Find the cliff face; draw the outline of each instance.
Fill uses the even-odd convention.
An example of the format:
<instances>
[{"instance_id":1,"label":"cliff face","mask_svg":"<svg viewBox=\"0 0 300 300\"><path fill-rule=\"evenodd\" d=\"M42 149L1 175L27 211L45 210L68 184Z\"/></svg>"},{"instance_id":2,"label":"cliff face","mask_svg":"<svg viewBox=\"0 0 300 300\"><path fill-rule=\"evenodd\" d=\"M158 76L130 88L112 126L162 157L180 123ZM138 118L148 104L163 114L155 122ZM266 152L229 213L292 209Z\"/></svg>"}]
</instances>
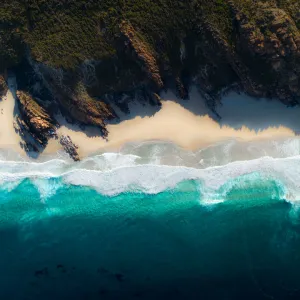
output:
<instances>
[{"instance_id":1,"label":"cliff face","mask_svg":"<svg viewBox=\"0 0 300 300\"><path fill-rule=\"evenodd\" d=\"M102 101L94 99L87 93L86 89L83 84L79 82L74 88L74 90L65 89L58 89L56 93L57 97L56 98L61 108L65 113L70 115L73 120L87 125L91 125L99 127L102 131L104 136L108 135L105 126L105 121L117 117L113 110L109 105Z\"/></svg>"},{"instance_id":2,"label":"cliff face","mask_svg":"<svg viewBox=\"0 0 300 300\"><path fill-rule=\"evenodd\" d=\"M78 78L72 78L73 74L66 71L54 69L34 62L30 59L30 63L32 64L34 70L42 82L50 92L54 100L58 109L67 116L70 121L77 122L87 125L97 126L102 130L103 135L107 135L107 131L105 127L105 121L117 117L113 109L108 104L103 101L95 99L89 95L83 82Z\"/></svg>"},{"instance_id":3,"label":"cliff face","mask_svg":"<svg viewBox=\"0 0 300 300\"><path fill-rule=\"evenodd\" d=\"M147 76L153 85L154 89L160 90L164 87L163 82L160 73L158 64L154 54L149 45L144 41L138 37L138 33L134 29L132 25L125 21L122 21L121 26L120 24L120 29L122 36L125 40L124 45L132 54L145 72Z\"/></svg>"}]
</instances>

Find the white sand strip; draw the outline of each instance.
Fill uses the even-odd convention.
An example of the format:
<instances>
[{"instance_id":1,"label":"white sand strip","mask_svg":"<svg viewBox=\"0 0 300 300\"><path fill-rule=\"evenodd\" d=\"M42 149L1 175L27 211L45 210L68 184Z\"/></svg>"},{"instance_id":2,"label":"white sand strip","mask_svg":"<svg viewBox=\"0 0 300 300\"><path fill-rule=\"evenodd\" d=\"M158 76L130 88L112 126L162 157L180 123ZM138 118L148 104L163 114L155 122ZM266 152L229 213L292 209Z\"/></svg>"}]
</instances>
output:
<instances>
[{"instance_id":1,"label":"white sand strip","mask_svg":"<svg viewBox=\"0 0 300 300\"><path fill-rule=\"evenodd\" d=\"M125 120L117 124L111 124L107 126L109 133L107 142L99 136L97 130L88 128L84 133L78 126L66 125L59 128L59 134L68 134L79 147L81 156L85 156L94 152L121 148L126 143L136 141L164 140L172 142L186 149L194 150L222 141L230 139L237 139L243 141L251 141L267 139L277 139L287 137L294 137L296 132L300 130L300 111L298 107L288 108L278 101L257 100L244 95L230 94L223 99L223 105L217 108L222 118L220 124L209 116L209 111L195 89L191 92L191 99L187 101L173 101L176 97L169 93L162 96L167 100L162 102L162 108L152 116L139 117L137 112L130 120L130 115L123 116ZM51 142L46 152L50 153L58 150L58 146ZM130 111L148 110L147 108L137 104Z\"/></svg>"},{"instance_id":2,"label":"white sand strip","mask_svg":"<svg viewBox=\"0 0 300 300\"><path fill-rule=\"evenodd\" d=\"M58 131L59 135L64 134L70 136L75 144L79 145L79 154L83 157L99 151L103 152L117 150L128 142L139 142L159 140L172 142L185 149L194 150L223 141L230 139L237 139L243 141L274 140L296 136L295 132L300 132L300 107L288 108L278 101L274 100L257 100L244 95L230 94L223 99L223 105L216 108L218 112L222 117L220 124L210 117L210 113L195 88L190 92L190 100L186 101L172 100L177 98L171 93L162 94L163 100L162 107L159 111L142 105L132 103L130 107L131 114L127 115L117 112L122 120L117 124L109 124L107 128L109 132L107 141L102 138L98 129L88 127L83 132L77 125L64 124ZM12 81L9 93L0 103L0 147L12 149L20 153L24 153L20 146L21 139L15 131L13 126L14 118L15 100L13 96L14 88ZM52 154L62 149L57 140L51 139L43 154Z\"/></svg>"},{"instance_id":3,"label":"white sand strip","mask_svg":"<svg viewBox=\"0 0 300 300\"><path fill-rule=\"evenodd\" d=\"M14 95L16 87L14 78L10 78L8 81L9 90L6 96L0 98L0 125L1 123L0 130L0 147L6 149L8 148L20 153L25 154L23 149L20 146L21 138L14 128L14 124L15 118L14 114L16 107L15 99Z\"/></svg>"}]
</instances>

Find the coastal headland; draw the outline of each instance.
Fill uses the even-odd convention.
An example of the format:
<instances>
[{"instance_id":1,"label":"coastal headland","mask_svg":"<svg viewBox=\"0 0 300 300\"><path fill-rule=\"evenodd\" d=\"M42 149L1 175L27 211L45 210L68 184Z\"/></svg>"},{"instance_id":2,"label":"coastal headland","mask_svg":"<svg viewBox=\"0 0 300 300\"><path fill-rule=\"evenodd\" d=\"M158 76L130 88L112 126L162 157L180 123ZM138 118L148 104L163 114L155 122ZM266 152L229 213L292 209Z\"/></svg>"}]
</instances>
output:
<instances>
[{"instance_id":1,"label":"coastal headland","mask_svg":"<svg viewBox=\"0 0 300 300\"><path fill-rule=\"evenodd\" d=\"M299 132L296 120L300 101L300 5L298 0L247 0L155 1L137 0L114 1L110 0L96 1L35 1L5 0L0 8L0 95L6 100L2 101L4 122L13 123L14 129L6 130L4 125L2 135L3 143L13 145L31 156L39 157L41 153L49 153L62 148L76 161L93 152L106 147L115 149L130 141L166 140L188 149L196 149L225 139L251 140L295 135Z\"/></svg>"}]
</instances>

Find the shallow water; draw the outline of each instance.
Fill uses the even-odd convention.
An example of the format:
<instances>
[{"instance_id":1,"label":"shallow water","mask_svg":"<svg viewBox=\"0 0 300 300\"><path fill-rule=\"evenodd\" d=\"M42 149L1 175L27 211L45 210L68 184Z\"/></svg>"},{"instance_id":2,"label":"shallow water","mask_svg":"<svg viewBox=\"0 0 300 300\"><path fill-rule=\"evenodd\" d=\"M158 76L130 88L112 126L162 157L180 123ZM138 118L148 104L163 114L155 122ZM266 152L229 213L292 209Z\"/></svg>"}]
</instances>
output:
<instances>
[{"instance_id":1,"label":"shallow water","mask_svg":"<svg viewBox=\"0 0 300 300\"><path fill-rule=\"evenodd\" d=\"M212 165L204 168L177 167L162 165L161 147L157 146L155 161L150 156L135 152L119 154L105 154L93 156L78 164L59 159L38 163L30 161L1 161L0 218L0 299L300 299L299 271L300 267L300 227L297 197L300 159L297 154L278 158L263 157L248 161L233 161L218 167ZM150 146L143 153L153 153Z\"/></svg>"}]
</instances>

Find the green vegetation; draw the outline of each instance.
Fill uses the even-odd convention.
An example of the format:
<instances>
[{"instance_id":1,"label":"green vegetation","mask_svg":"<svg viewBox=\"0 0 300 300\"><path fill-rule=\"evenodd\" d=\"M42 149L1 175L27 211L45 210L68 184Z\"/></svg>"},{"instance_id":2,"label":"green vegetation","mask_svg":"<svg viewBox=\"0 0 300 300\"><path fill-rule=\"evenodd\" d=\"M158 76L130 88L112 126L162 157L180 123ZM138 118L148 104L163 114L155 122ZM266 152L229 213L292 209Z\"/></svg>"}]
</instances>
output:
<instances>
[{"instance_id":1,"label":"green vegetation","mask_svg":"<svg viewBox=\"0 0 300 300\"><path fill-rule=\"evenodd\" d=\"M25 51L25 44L29 49L36 60L44 62L54 67L62 67L66 69L72 69L81 62L88 59L102 60L116 55L116 48L115 43L119 33L119 25L122 20L128 20L139 32L148 43L163 57L167 59L174 46L182 38L189 32L198 26L199 19L205 19L210 22L215 23L224 34L229 35L231 31L231 25L230 10L226 0L196 0L192 1L180 0L75 0L2 0L0 8L0 60L2 69L18 62Z\"/></svg>"},{"instance_id":2,"label":"green vegetation","mask_svg":"<svg viewBox=\"0 0 300 300\"><path fill-rule=\"evenodd\" d=\"M2 0L0 7L0 75L5 69L17 65L29 53L34 60L50 66L50 70L61 68L60 72L64 74L64 84L68 86L82 82L88 94L100 98L107 94L118 94L142 87L149 82L147 64L140 62L152 58L162 82L170 79L182 81L186 78L195 78L206 92L214 95L224 87L240 80L253 91L255 85L249 84L251 80L261 87L279 87L278 82L282 80L282 90L291 89L295 90L292 75L289 83L281 78L288 78L291 69L298 74L298 69L294 68L299 59L294 53L299 39L297 25L300 29L300 0ZM132 31L145 50L141 57L133 51L133 46L126 46L124 34L119 27L124 20L132 25ZM282 18L275 21L289 27L282 36L277 37L273 24L274 18ZM282 61L276 62L272 51L280 56ZM280 46L282 53L273 48L275 42Z\"/></svg>"},{"instance_id":3,"label":"green vegetation","mask_svg":"<svg viewBox=\"0 0 300 300\"><path fill-rule=\"evenodd\" d=\"M22 5L17 1L12 0L8 3L5 2L0 4L0 72L9 67L18 63L20 59L24 52L24 49L22 41L21 32L24 30L26 21L25 12Z\"/></svg>"},{"instance_id":4,"label":"green vegetation","mask_svg":"<svg viewBox=\"0 0 300 300\"><path fill-rule=\"evenodd\" d=\"M294 20L298 28L300 29L300 1L298 0L277 0L277 5L289 13L289 14Z\"/></svg>"}]
</instances>

